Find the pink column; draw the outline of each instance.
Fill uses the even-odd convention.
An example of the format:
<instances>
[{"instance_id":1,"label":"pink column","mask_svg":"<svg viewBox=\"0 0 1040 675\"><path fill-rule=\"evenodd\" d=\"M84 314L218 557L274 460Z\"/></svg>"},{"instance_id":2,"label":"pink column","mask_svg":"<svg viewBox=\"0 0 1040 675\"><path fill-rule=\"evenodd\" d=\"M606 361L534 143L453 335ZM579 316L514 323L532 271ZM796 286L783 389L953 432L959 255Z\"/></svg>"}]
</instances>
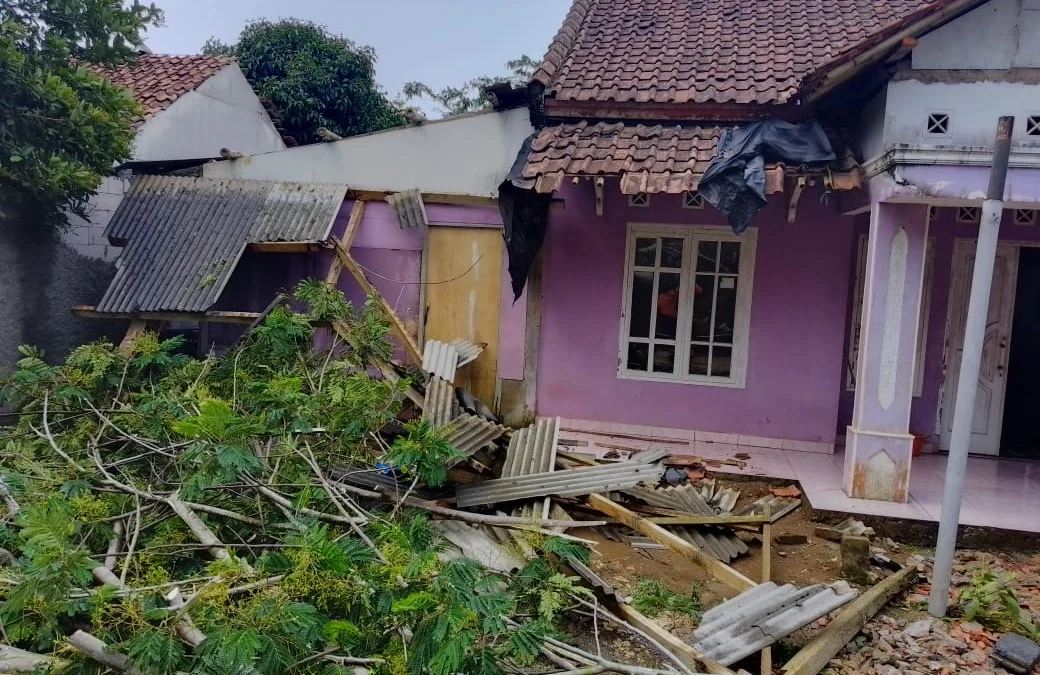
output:
<instances>
[{"instance_id":1,"label":"pink column","mask_svg":"<svg viewBox=\"0 0 1040 675\"><path fill-rule=\"evenodd\" d=\"M907 501L913 438L908 432L916 352L918 318L920 310L928 222L926 205L874 203L872 207L863 302L855 400L852 422L848 429L844 473L844 490L850 497L897 502Z\"/></svg>"}]
</instances>

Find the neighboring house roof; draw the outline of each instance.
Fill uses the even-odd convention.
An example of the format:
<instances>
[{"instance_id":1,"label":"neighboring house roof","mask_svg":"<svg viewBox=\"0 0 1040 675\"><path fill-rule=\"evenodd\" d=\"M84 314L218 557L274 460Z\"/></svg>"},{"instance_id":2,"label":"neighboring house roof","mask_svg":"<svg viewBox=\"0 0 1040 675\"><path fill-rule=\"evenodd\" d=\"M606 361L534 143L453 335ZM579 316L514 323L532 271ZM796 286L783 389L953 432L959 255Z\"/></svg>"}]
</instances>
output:
<instances>
[{"instance_id":1,"label":"neighboring house roof","mask_svg":"<svg viewBox=\"0 0 1040 675\"><path fill-rule=\"evenodd\" d=\"M111 219L105 234L114 245L125 246L117 263L117 273L97 306L97 311L113 313L168 311L201 312L215 304L248 244L270 242L325 242L347 192L344 185L318 184L144 175L136 178Z\"/></svg>"},{"instance_id":2,"label":"neighboring house roof","mask_svg":"<svg viewBox=\"0 0 1040 675\"><path fill-rule=\"evenodd\" d=\"M721 129L714 126L654 126L601 123L591 124L584 121L576 124L563 124L542 129L533 142L528 160L523 170L523 178L535 181L535 191L546 193L559 189L565 177L579 175L593 176L622 175L621 192L628 194L643 192L661 192L676 193L695 190L699 179L714 156Z\"/></svg>"},{"instance_id":3,"label":"neighboring house roof","mask_svg":"<svg viewBox=\"0 0 1040 675\"><path fill-rule=\"evenodd\" d=\"M203 55L177 56L147 54L138 56L135 62L112 69L93 66L89 69L104 76L114 84L131 90L135 98L144 109L143 119L147 119L170 106L180 97L194 90L219 71L235 62L232 58L223 56Z\"/></svg>"},{"instance_id":4,"label":"neighboring house roof","mask_svg":"<svg viewBox=\"0 0 1040 675\"><path fill-rule=\"evenodd\" d=\"M533 79L558 101L678 104L782 104L794 101L809 77L859 55L893 35L946 10L960 11L980 3L967 0L627 0L576 0Z\"/></svg>"}]
</instances>

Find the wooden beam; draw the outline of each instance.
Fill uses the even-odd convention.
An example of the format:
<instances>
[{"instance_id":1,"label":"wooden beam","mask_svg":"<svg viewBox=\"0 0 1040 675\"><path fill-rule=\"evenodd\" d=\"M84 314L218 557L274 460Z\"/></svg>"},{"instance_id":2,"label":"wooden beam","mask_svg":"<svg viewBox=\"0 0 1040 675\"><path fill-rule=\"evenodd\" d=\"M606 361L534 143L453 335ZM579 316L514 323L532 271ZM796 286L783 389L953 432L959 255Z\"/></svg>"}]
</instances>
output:
<instances>
[{"instance_id":1,"label":"wooden beam","mask_svg":"<svg viewBox=\"0 0 1040 675\"><path fill-rule=\"evenodd\" d=\"M204 312L98 312L94 306L79 305L72 308L72 313L83 318L102 319L125 319L149 321L204 321L214 323L250 324L261 315L255 312L212 311Z\"/></svg>"},{"instance_id":2,"label":"wooden beam","mask_svg":"<svg viewBox=\"0 0 1040 675\"><path fill-rule=\"evenodd\" d=\"M661 625L639 612L633 607L625 602L617 605L618 614L626 621L654 638L670 652L690 668L698 671L702 666L715 675L736 675L731 669L699 653L669 631L665 630Z\"/></svg>"},{"instance_id":3,"label":"wooden beam","mask_svg":"<svg viewBox=\"0 0 1040 675\"><path fill-rule=\"evenodd\" d=\"M262 242L250 244L249 250L260 253L294 253L319 251L328 247L320 242Z\"/></svg>"},{"instance_id":4,"label":"wooden beam","mask_svg":"<svg viewBox=\"0 0 1040 675\"><path fill-rule=\"evenodd\" d=\"M126 333L122 339L118 347L119 353L125 357L130 356L138 339L147 329L147 321L138 319L133 319Z\"/></svg>"},{"instance_id":5,"label":"wooden beam","mask_svg":"<svg viewBox=\"0 0 1040 675\"><path fill-rule=\"evenodd\" d=\"M352 274L366 296L375 297L381 309L390 321L392 330L401 341L410 360L418 366L422 365L422 353L393 309L385 299L372 285L368 280L360 266L353 259L340 240L336 240L336 252L343 266Z\"/></svg>"},{"instance_id":6,"label":"wooden beam","mask_svg":"<svg viewBox=\"0 0 1040 675\"><path fill-rule=\"evenodd\" d=\"M913 583L917 578L917 569L913 566L907 566L873 587L844 607L838 615L820 632L814 640L804 647L782 667L783 675L816 675L849 643L869 620L897 594Z\"/></svg>"},{"instance_id":7,"label":"wooden beam","mask_svg":"<svg viewBox=\"0 0 1040 675\"><path fill-rule=\"evenodd\" d=\"M381 373L383 377L392 385L396 386L401 378L390 364L374 356L372 359L373 364ZM333 321L331 327L343 341L349 345L353 346L353 340L345 324L341 321ZM409 385L404 392L407 397L421 409L424 407L424 397L413 387Z\"/></svg>"},{"instance_id":8,"label":"wooden beam","mask_svg":"<svg viewBox=\"0 0 1040 675\"><path fill-rule=\"evenodd\" d=\"M471 206L492 206L497 207L498 202L497 198L471 195L421 192L424 203L432 203ZM399 191L360 190L348 190L346 198L362 201L381 201L391 194L395 194Z\"/></svg>"},{"instance_id":9,"label":"wooden beam","mask_svg":"<svg viewBox=\"0 0 1040 675\"><path fill-rule=\"evenodd\" d=\"M658 516L646 518L647 521L658 525L716 525L720 526L735 525L766 524L770 523L770 516L766 515L716 516L692 515Z\"/></svg>"},{"instance_id":10,"label":"wooden beam","mask_svg":"<svg viewBox=\"0 0 1040 675\"><path fill-rule=\"evenodd\" d=\"M768 521L762 524L762 567L760 583L768 583L771 579L772 526ZM760 661L760 673L763 675L772 675L773 669L771 646L767 646L761 650Z\"/></svg>"},{"instance_id":11,"label":"wooden beam","mask_svg":"<svg viewBox=\"0 0 1040 675\"><path fill-rule=\"evenodd\" d=\"M714 577L739 593L757 585L752 580L731 567L709 556L673 533L651 522L612 500L599 494L592 494L586 499L591 507L623 523L634 530L704 568Z\"/></svg>"},{"instance_id":12,"label":"wooden beam","mask_svg":"<svg viewBox=\"0 0 1040 675\"><path fill-rule=\"evenodd\" d=\"M342 241L343 247L349 252L358 233L362 222L366 205L366 201L358 199L354 202Z\"/></svg>"}]
</instances>

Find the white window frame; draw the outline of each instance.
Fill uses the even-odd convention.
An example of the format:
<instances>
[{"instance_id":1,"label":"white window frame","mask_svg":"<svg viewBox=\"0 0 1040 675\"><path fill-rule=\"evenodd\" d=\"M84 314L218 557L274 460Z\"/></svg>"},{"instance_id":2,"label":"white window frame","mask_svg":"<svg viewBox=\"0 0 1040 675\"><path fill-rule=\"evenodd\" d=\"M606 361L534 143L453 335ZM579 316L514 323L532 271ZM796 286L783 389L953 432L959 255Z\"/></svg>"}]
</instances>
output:
<instances>
[{"instance_id":1,"label":"white window frame","mask_svg":"<svg viewBox=\"0 0 1040 675\"><path fill-rule=\"evenodd\" d=\"M746 384L755 263L757 247L757 228L750 227L741 235L734 235L730 228L717 226L690 226L682 227L645 223L628 223L626 251L623 269L624 277L621 311L617 376L621 379L744 389ZM627 369L630 320L629 312L635 270L634 257L636 239L647 237L684 238L682 269L676 271L680 273L680 306L675 344L676 373L657 373ZM696 274L693 255L700 240L741 242L741 246L732 351L729 377L688 374L692 326L693 296L692 288Z\"/></svg>"}]
</instances>

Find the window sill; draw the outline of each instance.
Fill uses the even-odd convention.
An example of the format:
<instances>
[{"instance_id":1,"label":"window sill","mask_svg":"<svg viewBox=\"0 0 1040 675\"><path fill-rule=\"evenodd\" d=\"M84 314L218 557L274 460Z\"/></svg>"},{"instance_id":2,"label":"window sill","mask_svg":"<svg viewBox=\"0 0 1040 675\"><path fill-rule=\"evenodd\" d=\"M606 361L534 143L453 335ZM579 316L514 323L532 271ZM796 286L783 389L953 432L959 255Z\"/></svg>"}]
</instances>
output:
<instances>
[{"instance_id":1,"label":"window sill","mask_svg":"<svg viewBox=\"0 0 1040 675\"><path fill-rule=\"evenodd\" d=\"M727 380L717 379L681 379L671 376L648 373L624 371L619 371L616 379L663 384L671 384L689 386L698 386L735 389L746 389L745 377L733 378Z\"/></svg>"}]
</instances>

